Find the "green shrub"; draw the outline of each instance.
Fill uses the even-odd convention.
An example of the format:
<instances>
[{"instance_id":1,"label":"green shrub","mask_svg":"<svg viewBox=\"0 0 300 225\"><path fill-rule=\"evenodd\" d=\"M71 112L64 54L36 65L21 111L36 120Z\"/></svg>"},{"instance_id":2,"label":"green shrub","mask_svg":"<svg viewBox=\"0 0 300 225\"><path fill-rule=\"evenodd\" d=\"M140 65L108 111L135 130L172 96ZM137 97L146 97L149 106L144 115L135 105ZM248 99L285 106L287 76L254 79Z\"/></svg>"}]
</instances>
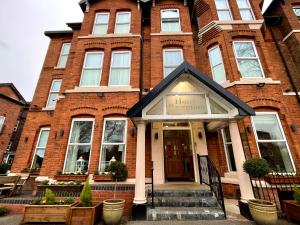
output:
<instances>
[{"instance_id":1,"label":"green shrub","mask_svg":"<svg viewBox=\"0 0 300 225\"><path fill-rule=\"evenodd\" d=\"M34 201L34 205L40 205L42 200L41 198L37 197L35 199L34 197L33 203Z\"/></svg>"},{"instance_id":2,"label":"green shrub","mask_svg":"<svg viewBox=\"0 0 300 225\"><path fill-rule=\"evenodd\" d=\"M244 170L249 176L254 177L263 177L267 175L271 170L269 165L265 159L261 158L253 158L245 161L243 166Z\"/></svg>"},{"instance_id":3,"label":"green shrub","mask_svg":"<svg viewBox=\"0 0 300 225\"><path fill-rule=\"evenodd\" d=\"M46 188L45 192L45 196L42 200L42 204L49 205L54 205L55 203L55 194L50 189Z\"/></svg>"},{"instance_id":4,"label":"green shrub","mask_svg":"<svg viewBox=\"0 0 300 225\"><path fill-rule=\"evenodd\" d=\"M7 214L8 213L8 209L5 207L0 207L0 216L3 216Z\"/></svg>"},{"instance_id":5,"label":"green shrub","mask_svg":"<svg viewBox=\"0 0 300 225\"><path fill-rule=\"evenodd\" d=\"M294 200L295 198L296 203L300 205L300 189L296 187L294 187L293 190L294 193L293 194Z\"/></svg>"},{"instance_id":6,"label":"green shrub","mask_svg":"<svg viewBox=\"0 0 300 225\"><path fill-rule=\"evenodd\" d=\"M64 204L69 205L73 204L75 200L73 199L75 198L69 197L64 199Z\"/></svg>"},{"instance_id":7,"label":"green shrub","mask_svg":"<svg viewBox=\"0 0 300 225\"><path fill-rule=\"evenodd\" d=\"M108 166L106 167L105 171L110 172L112 175L112 179L114 180L121 181L125 181L127 179L128 175L128 170L125 164L121 162L119 162L115 161L117 162L113 162Z\"/></svg>"},{"instance_id":8,"label":"green shrub","mask_svg":"<svg viewBox=\"0 0 300 225\"><path fill-rule=\"evenodd\" d=\"M9 169L10 169L10 165L5 163L1 163L3 164L0 164L0 174L6 174Z\"/></svg>"},{"instance_id":9,"label":"green shrub","mask_svg":"<svg viewBox=\"0 0 300 225\"><path fill-rule=\"evenodd\" d=\"M83 188L80 195L80 202L83 207L87 207L92 206L92 193L91 188L89 184L89 178L86 179L86 180Z\"/></svg>"},{"instance_id":10,"label":"green shrub","mask_svg":"<svg viewBox=\"0 0 300 225\"><path fill-rule=\"evenodd\" d=\"M49 180L42 180L41 183L43 185L48 185L49 184Z\"/></svg>"},{"instance_id":11,"label":"green shrub","mask_svg":"<svg viewBox=\"0 0 300 225\"><path fill-rule=\"evenodd\" d=\"M75 185L82 185L83 181L81 180L78 180L74 181Z\"/></svg>"}]
</instances>

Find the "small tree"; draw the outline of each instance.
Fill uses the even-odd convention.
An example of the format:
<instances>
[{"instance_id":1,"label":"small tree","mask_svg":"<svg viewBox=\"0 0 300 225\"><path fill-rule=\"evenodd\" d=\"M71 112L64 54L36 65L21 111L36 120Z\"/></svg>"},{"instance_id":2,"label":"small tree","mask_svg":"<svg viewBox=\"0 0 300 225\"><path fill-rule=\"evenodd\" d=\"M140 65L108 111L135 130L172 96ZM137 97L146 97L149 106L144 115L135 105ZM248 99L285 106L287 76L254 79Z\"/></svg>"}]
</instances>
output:
<instances>
[{"instance_id":1,"label":"small tree","mask_svg":"<svg viewBox=\"0 0 300 225\"><path fill-rule=\"evenodd\" d=\"M261 158L253 158L245 161L243 165L244 171L251 177L263 177L267 175L271 170L269 165L265 159Z\"/></svg>"},{"instance_id":2,"label":"small tree","mask_svg":"<svg viewBox=\"0 0 300 225\"><path fill-rule=\"evenodd\" d=\"M88 207L92 206L92 193L91 188L89 184L89 178L86 179L86 180L83 188L80 195L80 202L83 207Z\"/></svg>"},{"instance_id":3,"label":"small tree","mask_svg":"<svg viewBox=\"0 0 300 225\"><path fill-rule=\"evenodd\" d=\"M46 188L45 193L45 198L44 196L41 202L43 203L41 204L50 205L54 205L55 203L55 194L50 189Z\"/></svg>"}]
</instances>

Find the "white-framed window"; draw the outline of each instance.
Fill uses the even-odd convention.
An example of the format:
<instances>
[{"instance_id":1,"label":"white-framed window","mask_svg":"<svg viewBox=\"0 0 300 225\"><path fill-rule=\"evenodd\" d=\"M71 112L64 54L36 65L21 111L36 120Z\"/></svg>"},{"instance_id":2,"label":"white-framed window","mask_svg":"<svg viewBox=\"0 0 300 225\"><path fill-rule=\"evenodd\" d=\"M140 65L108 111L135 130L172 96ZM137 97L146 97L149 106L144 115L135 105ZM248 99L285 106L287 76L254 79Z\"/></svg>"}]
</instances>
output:
<instances>
[{"instance_id":1,"label":"white-framed window","mask_svg":"<svg viewBox=\"0 0 300 225\"><path fill-rule=\"evenodd\" d=\"M64 43L62 46L61 51L57 65L58 68L65 68L68 58L71 46L71 43Z\"/></svg>"},{"instance_id":2,"label":"white-framed window","mask_svg":"<svg viewBox=\"0 0 300 225\"><path fill-rule=\"evenodd\" d=\"M295 168L285 135L279 118L277 112L257 112L255 116L252 117L252 122L255 136L260 155L262 158L266 159L273 171L285 173L286 172L295 172Z\"/></svg>"},{"instance_id":3,"label":"white-framed window","mask_svg":"<svg viewBox=\"0 0 300 225\"><path fill-rule=\"evenodd\" d=\"M256 48L253 41L234 41L233 44L234 51L239 71L242 77L249 78L259 78L264 77L264 75L261 63L258 56Z\"/></svg>"},{"instance_id":4,"label":"white-framed window","mask_svg":"<svg viewBox=\"0 0 300 225\"><path fill-rule=\"evenodd\" d=\"M102 70L104 53L100 51L96 52L86 52L83 67L81 76L80 85L82 87L89 87L98 86L100 85Z\"/></svg>"},{"instance_id":5,"label":"white-framed window","mask_svg":"<svg viewBox=\"0 0 300 225\"><path fill-rule=\"evenodd\" d=\"M231 138L229 130L229 128L227 127L221 130L224 146L227 163L228 167L228 171L236 171L236 166L235 161L232 144Z\"/></svg>"},{"instance_id":6,"label":"white-framed window","mask_svg":"<svg viewBox=\"0 0 300 225\"><path fill-rule=\"evenodd\" d=\"M115 29L115 34L126 34L130 33L131 16L131 12L117 12L116 18Z\"/></svg>"},{"instance_id":7,"label":"white-framed window","mask_svg":"<svg viewBox=\"0 0 300 225\"><path fill-rule=\"evenodd\" d=\"M4 116L0 116L0 133L1 133L4 127L5 117Z\"/></svg>"},{"instance_id":8,"label":"white-framed window","mask_svg":"<svg viewBox=\"0 0 300 225\"><path fill-rule=\"evenodd\" d=\"M103 13L96 13L95 18L93 29L93 30L92 34L97 35L107 34L109 19L110 13L106 12L101 12Z\"/></svg>"},{"instance_id":9,"label":"white-framed window","mask_svg":"<svg viewBox=\"0 0 300 225\"><path fill-rule=\"evenodd\" d=\"M298 21L300 21L300 5L295 5L294 7L293 5L293 10L295 14L298 18Z\"/></svg>"},{"instance_id":10,"label":"white-framed window","mask_svg":"<svg viewBox=\"0 0 300 225\"><path fill-rule=\"evenodd\" d=\"M84 173L88 171L90 157L92 144L94 124L94 118L73 118L68 142L68 146L63 173Z\"/></svg>"},{"instance_id":11,"label":"white-framed window","mask_svg":"<svg viewBox=\"0 0 300 225\"><path fill-rule=\"evenodd\" d=\"M182 49L164 49L163 52L163 62L164 74L164 78L166 77L182 63L184 59L183 58L183 53Z\"/></svg>"},{"instance_id":12,"label":"white-framed window","mask_svg":"<svg viewBox=\"0 0 300 225\"><path fill-rule=\"evenodd\" d=\"M252 10L252 8L250 4L249 0L237 0L237 2L240 12L242 20L254 20L255 18L254 14Z\"/></svg>"},{"instance_id":13,"label":"white-framed window","mask_svg":"<svg viewBox=\"0 0 300 225\"><path fill-rule=\"evenodd\" d=\"M123 163L125 162L125 158L127 134L127 119L125 118L105 118L104 121L103 129L102 142L101 150L100 163L99 168L101 172L104 172L106 167L108 166L111 159L113 158L118 161Z\"/></svg>"},{"instance_id":14,"label":"white-framed window","mask_svg":"<svg viewBox=\"0 0 300 225\"><path fill-rule=\"evenodd\" d=\"M58 99L61 86L61 84L62 80L60 79L56 79L52 81L52 84L50 89L47 103L46 107L51 108L51 107L55 107Z\"/></svg>"},{"instance_id":15,"label":"white-framed window","mask_svg":"<svg viewBox=\"0 0 300 225\"><path fill-rule=\"evenodd\" d=\"M232 16L230 8L228 1L229 0L215 0L216 7L219 20L222 21L232 20Z\"/></svg>"},{"instance_id":16,"label":"white-framed window","mask_svg":"<svg viewBox=\"0 0 300 225\"><path fill-rule=\"evenodd\" d=\"M166 32L180 32L181 30L180 18L179 9L165 9L161 10L161 31Z\"/></svg>"},{"instance_id":17,"label":"white-framed window","mask_svg":"<svg viewBox=\"0 0 300 225\"><path fill-rule=\"evenodd\" d=\"M50 131L50 128L48 127L46 128L41 128L40 131L37 142L34 155L32 162L31 168L34 169L36 169L41 168L43 161L46 148Z\"/></svg>"},{"instance_id":18,"label":"white-framed window","mask_svg":"<svg viewBox=\"0 0 300 225\"><path fill-rule=\"evenodd\" d=\"M112 86L127 86L130 84L130 80L131 60L131 51L113 51L112 53L111 64L109 81L109 85Z\"/></svg>"},{"instance_id":19,"label":"white-framed window","mask_svg":"<svg viewBox=\"0 0 300 225\"><path fill-rule=\"evenodd\" d=\"M221 52L219 45L216 45L208 50L210 63L213 77L214 81L215 81L218 83L222 83L226 81L226 75Z\"/></svg>"}]
</instances>

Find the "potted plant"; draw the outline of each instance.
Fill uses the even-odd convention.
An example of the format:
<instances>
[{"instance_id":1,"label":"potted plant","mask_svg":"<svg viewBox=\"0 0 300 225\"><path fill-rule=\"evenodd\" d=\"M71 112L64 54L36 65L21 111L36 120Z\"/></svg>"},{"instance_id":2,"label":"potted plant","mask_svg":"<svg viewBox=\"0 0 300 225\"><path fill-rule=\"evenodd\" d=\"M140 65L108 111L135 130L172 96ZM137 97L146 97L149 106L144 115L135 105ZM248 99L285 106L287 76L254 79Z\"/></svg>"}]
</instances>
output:
<instances>
[{"instance_id":1,"label":"potted plant","mask_svg":"<svg viewBox=\"0 0 300 225\"><path fill-rule=\"evenodd\" d=\"M102 181L112 181L112 177L110 172L107 172L99 173L98 169L97 171L96 169L93 175L93 180L97 182Z\"/></svg>"},{"instance_id":2,"label":"potted plant","mask_svg":"<svg viewBox=\"0 0 300 225\"><path fill-rule=\"evenodd\" d=\"M89 184L89 179L86 179L85 183L80 195L80 202L75 205L71 207L70 218L69 223L73 225L79 225L83 224L88 225L94 225L98 220L99 222L101 209L100 210L101 204L99 203L93 202L92 199L92 192L91 188Z\"/></svg>"},{"instance_id":3,"label":"potted plant","mask_svg":"<svg viewBox=\"0 0 300 225\"><path fill-rule=\"evenodd\" d=\"M113 199L104 200L103 203L103 218L104 222L108 225L118 224L120 221L123 215L124 211L125 200L121 199L116 199L116 186L118 181L123 181L127 179L128 175L128 171L126 165L123 163L115 161L116 162L111 162L109 166L105 169L112 174L112 178L115 182L114 189Z\"/></svg>"},{"instance_id":4,"label":"potted plant","mask_svg":"<svg viewBox=\"0 0 300 225\"><path fill-rule=\"evenodd\" d=\"M289 220L294 220L292 221L300 222L300 189L296 187L295 186L293 190L294 194L293 193L294 200L288 200L284 201L285 209L285 211Z\"/></svg>"},{"instance_id":5,"label":"potted plant","mask_svg":"<svg viewBox=\"0 0 300 225\"><path fill-rule=\"evenodd\" d=\"M277 214L277 209L275 204L271 202L263 200L258 199L254 199L248 201L250 212L253 218L257 224L262 225L271 225L276 224L278 219ZM245 172L248 173L250 177L256 178L260 178L265 176L270 172L270 168L269 165L265 159L259 158L251 158L253 159L246 160L244 163L243 167Z\"/></svg>"},{"instance_id":6,"label":"potted plant","mask_svg":"<svg viewBox=\"0 0 300 225\"><path fill-rule=\"evenodd\" d=\"M55 195L50 189L46 189L45 192L45 196L42 198L36 198L34 199L34 203L31 205L26 205L24 211L22 222L22 224L25 223L35 222L44 223L42 222L49 223L49 222L56 223L68 223L68 220L70 212L70 208L74 203L74 199L72 198L67 198L66 197L64 201L56 201L55 196Z\"/></svg>"}]
</instances>

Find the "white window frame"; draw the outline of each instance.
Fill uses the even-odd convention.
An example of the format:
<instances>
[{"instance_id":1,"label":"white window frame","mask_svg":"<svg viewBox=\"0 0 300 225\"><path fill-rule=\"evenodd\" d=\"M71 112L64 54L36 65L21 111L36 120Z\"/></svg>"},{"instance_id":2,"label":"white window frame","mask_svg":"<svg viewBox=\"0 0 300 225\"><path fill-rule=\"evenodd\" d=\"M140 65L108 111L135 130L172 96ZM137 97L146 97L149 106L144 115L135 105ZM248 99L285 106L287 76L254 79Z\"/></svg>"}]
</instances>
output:
<instances>
[{"instance_id":1,"label":"white window frame","mask_svg":"<svg viewBox=\"0 0 300 225\"><path fill-rule=\"evenodd\" d=\"M111 58L110 71L109 75L109 79L108 86L115 87L130 86L131 80L131 72L132 56L132 51L128 50L124 51L112 51ZM128 69L129 71L129 83L125 85L117 85L111 84L111 79L112 69L115 69L113 68L122 69ZM128 53L129 55L129 67L116 67L112 68L113 64L114 54L121 54L124 53Z\"/></svg>"},{"instance_id":2,"label":"white window frame","mask_svg":"<svg viewBox=\"0 0 300 225\"><path fill-rule=\"evenodd\" d=\"M71 48L71 43L67 42L69 43L63 43L63 45L62 45L58 61L57 62L57 68L64 68L66 67L70 52ZM67 58L66 65L64 66L59 66L61 59L62 56L67 56ZM66 45L70 45L70 48L68 54L63 54L63 51Z\"/></svg>"},{"instance_id":3,"label":"white window frame","mask_svg":"<svg viewBox=\"0 0 300 225\"><path fill-rule=\"evenodd\" d=\"M183 49L179 48L165 48L167 49L163 49L163 70L164 78L166 78L169 74L166 75L165 67L166 69L166 67L169 68L177 67L181 64L177 65L176 65L170 66L171 65L165 66L165 64L166 59L165 52L177 52L179 51L181 55L182 61L183 62L184 62Z\"/></svg>"},{"instance_id":4,"label":"white window frame","mask_svg":"<svg viewBox=\"0 0 300 225\"><path fill-rule=\"evenodd\" d=\"M275 115L277 120L278 125L283 137L283 139L281 140L259 140L257 136L257 133L254 121L253 116L251 116L251 122L254 134L259 155L262 158L260 150L259 145L260 142L265 143L272 143L276 142L279 143L283 143L283 141L286 145L291 162L294 170L293 174L296 173L296 169L293 158L290 151L289 145L284 132L280 119L277 112L256 112L256 115Z\"/></svg>"},{"instance_id":5,"label":"white window frame","mask_svg":"<svg viewBox=\"0 0 300 225\"><path fill-rule=\"evenodd\" d=\"M93 118L73 118L72 121L71 127L70 129L68 141L66 154L65 157L63 169L63 174L64 174L67 158L70 147L70 144L73 145L88 145L88 143L70 143L72 132L73 130L74 122L79 121L91 121L93 122L92 127L91 137L90 142L90 151L88 165L87 173L90 167L91 156L93 144L93 138L95 126L95 119Z\"/></svg>"},{"instance_id":6,"label":"white window frame","mask_svg":"<svg viewBox=\"0 0 300 225\"><path fill-rule=\"evenodd\" d=\"M35 147L35 149L32 160L30 168L33 168L34 160L37 150L41 135L43 131L49 131L49 133L47 143L45 147L45 151L44 149L45 152L47 147L50 134L50 127L43 127L45 128L41 128L39 134Z\"/></svg>"},{"instance_id":7,"label":"white window frame","mask_svg":"<svg viewBox=\"0 0 300 225\"><path fill-rule=\"evenodd\" d=\"M215 3L216 9L219 22L220 21L227 21L225 20L221 20L219 17L218 11L229 11L229 12L231 19L229 21L233 20L233 18L230 7L228 0L224 0L226 4L227 8L228 9L218 9L217 7L216 0Z\"/></svg>"},{"instance_id":8,"label":"white window frame","mask_svg":"<svg viewBox=\"0 0 300 225\"><path fill-rule=\"evenodd\" d=\"M89 51L85 53L85 56L82 68L82 70L79 85L81 87L95 87L100 86L102 77L103 66L104 56L104 52L102 51ZM93 85L86 85L82 86L81 84L83 75L85 70L100 70L99 75L99 84ZM94 54L100 54L102 55L102 59L100 64L99 67L85 67L88 56L88 55L92 55Z\"/></svg>"},{"instance_id":9,"label":"white window frame","mask_svg":"<svg viewBox=\"0 0 300 225\"><path fill-rule=\"evenodd\" d=\"M99 160L98 171L102 170L101 169L102 153L103 149L103 145L117 145L115 144L121 145L125 145L124 148L124 158L122 163L126 164L126 160L127 138L127 134L128 118L117 118L112 117L108 118L104 118L103 124L102 135L100 150L100 156ZM125 121L125 125L124 130L125 128L124 137L124 142L122 143L104 143L104 139L105 131L106 121Z\"/></svg>"},{"instance_id":10,"label":"white window frame","mask_svg":"<svg viewBox=\"0 0 300 225\"><path fill-rule=\"evenodd\" d=\"M60 81L62 85L62 79L54 79L52 82L51 87L49 91L48 97L47 101L46 108L55 108L58 100L60 98L57 98L54 105L53 106L49 106L49 103L51 94L55 93L59 94L60 90L58 91L52 91L52 90L54 83L55 82ZM60 87L61 89L61 86Z\"/></svg>"},{"instance_id":11,"label":"white window frame","mask_svg":"<svg viewBox=\"0 0 300 225\"><path fill-rule=\"evenodd\" d=\"M225 153L226 158L227 166L229 172L236 172L236 170L234 170L231 168L232 166L229 160L230 160L229 158L228 145L232 145L232 141L228 142L230 141L227 141L225 133L225 130L223 129L221 129L221 131L223 142Z\"/></svg>"},{"instance_id":12,"label":"white window frame","mask_svg":"<svg viewBox=\"0 0 300 225\"><path fill-rule=\"evenodd\" d=\"M295 9L296 9L300 10L300 5L294 5L292 6L293 10L293 11L295 15L298 19L299 23L300 21L300 14L298 15L296 14Z\"/></svg>"},{"instance_id":13,"label":"white window frame","mask_svg":"<svg viewBox=\"0 0 300 225\"><path fill-rule=\"evenodd\" d=\"M3 130L6 118L5 116L0 116L0 120L1 119L0 121L3 121L0 123L0 134Z\"/></svg>"},{"instance_id":14,"label":"white window frame","mask_svg":"<svg viewBox=\"0 0 300 225\"><path fill-rule=\"evenodd\" d=\"M265 78L265 76L263 68L257 51L256 46L252 40L240 40L236 41L233 41L233 47L235 58L239 72L241 77L246 79L250 79ZM261 70L262 76L263 77L243 77L241 73L240 68L238 61L238 59L257 59ZM237 51L236 53L235 43L251 43L255 53L256 57L237 57Z\"/></svg>"},{"instance_id":15,"label":"white window frame","mask_svg":"<svg viewBox=\"0 0 300 225\"><path fill-rule=\"evenodd\" d=\"M131 28L131 11L121 11L116 13L116 18L114 30L114 34L126 34L130 34ZM129 28L129 29L128 33L117 33L116 30L116 29L119 24L121 25L128 24ZM118 18L118 16L121 14L129 14L129 23L119 23L117 22Z\"/></svg>"},{"instance_id":16,"label":"white window frame","mask_svg":"<svg viewBox=\"0 0 300 225\"><path fill-rule=\"evenodd\" d=\"M103 35L107 34L108 30L110 15L110 13L108 12L99 12L101 13L96 13L95 16L93 27L92 34L95 35ZM106 25L106 32L103 34L95 34L95 26L97 25ZM108 19L107 23L96 23L97 21L97 19L99 15L108 15Z\"/></svg>"},{"instance_id":17,"label":"white window frame","mask_svg":"<svg viewBox=\"0 0 300 225\"><path fill-rule=\"evenodd\" d=\"M221 49L219 45L216 45L212 47L208 50L208 52L210 64L211 69L214 81L216 81L216 77L214 72L214 68L217 66L221 65L221 63L225 74L225 81L223 82L226 82L227 78L226 72L223 59L222 53ZM222 62L214 66L212 64L211 55L211 51L212 51L218 48L219 49L221 56L221 58Z\"/></svg>"},{"instance_id":18,"label":"white window frame","mask_svg":"<svg viewBox=\"0 0 300 225\"><path fill-rule=\"evenodd\" d=\"M252 8L251 4L249 0L244 0L247 1L248 7L246 8L241 8L238 6L240 14L242 20L246 20L242 18L242 15L241 10L249 10L251 13L253 19L251 20L255 20L255 16L253 11Z\"/></svg>"},{"instance_id":19,"label":"white window frame","mask_svg":"<svg viewBox=\"0 0 300 225\"><path fill-rule=\"evenodd\" d=\"M160 12L160 16L161 28L161 32L182 32L181 26L180 13L179 9L170 8L168 9L162 9ZM164 20L163 16L163 12L166 11L170 11L172 10L176 10L178 14L178 16L179 30L177 31L163 31L163 18Z\"/></svg>"}]
</instances>

